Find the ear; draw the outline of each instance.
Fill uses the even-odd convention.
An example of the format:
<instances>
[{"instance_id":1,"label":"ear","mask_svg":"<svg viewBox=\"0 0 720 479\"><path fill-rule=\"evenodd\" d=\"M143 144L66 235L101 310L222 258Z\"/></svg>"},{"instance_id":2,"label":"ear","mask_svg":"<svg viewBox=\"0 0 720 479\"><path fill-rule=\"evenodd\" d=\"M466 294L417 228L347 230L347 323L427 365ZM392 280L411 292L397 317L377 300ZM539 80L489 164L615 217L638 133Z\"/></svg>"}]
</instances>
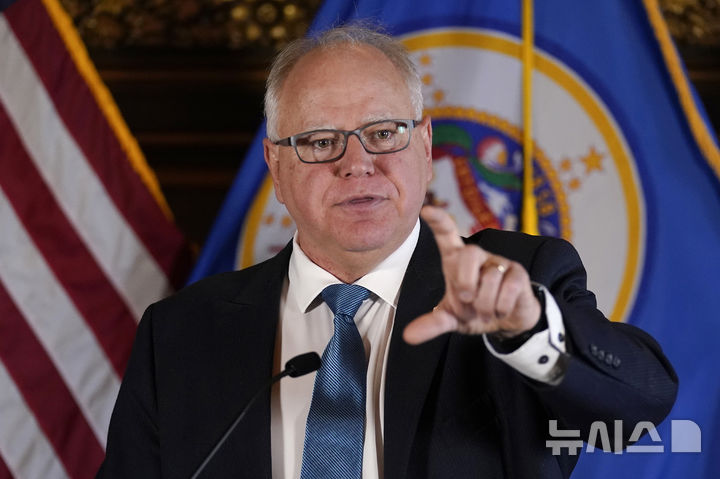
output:
<instances>
[{"instance_id":1,"label":"ear","mask_svg":"<svg viewBox=\"0 0 720 479\"><path fill-rule=\"evenodd\" d=\"M279 171L280 167L279 150L279 146L272 143L268 138L263 138L263 144L264 158L267 166L272 178L274 187L275 195L278 201L282 204L284 203L280 186L280 175Z\"/></svg>"},{"instance_id":2,"label":"ear","mask_svg":"<svg viewBox=\"0 0 720 479\"><path fill-rule=\"evenodd\" d=\"M427 171L428 175L427 180L429 184L433 177L432 156L432 128L430 116L425 116L421 122L415 129L418 129L422 139L425 155Z\"/></svg>"}]
</instances>

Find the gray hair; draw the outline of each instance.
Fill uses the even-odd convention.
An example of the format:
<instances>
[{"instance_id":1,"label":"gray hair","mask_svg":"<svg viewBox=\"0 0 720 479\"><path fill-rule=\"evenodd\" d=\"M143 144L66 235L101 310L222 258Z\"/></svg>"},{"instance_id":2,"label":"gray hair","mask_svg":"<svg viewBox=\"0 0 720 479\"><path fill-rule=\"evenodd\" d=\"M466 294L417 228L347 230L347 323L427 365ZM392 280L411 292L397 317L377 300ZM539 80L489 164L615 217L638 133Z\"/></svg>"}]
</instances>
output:
<instances>
[{"instance_id":1,"label":"gray hair","mask_svg":"<svg viewBox=\"0 0 720 479\"><path fill-rule=\"evenodd\" d=\"M265 114L267 121L267 136L272 140L277 140L278 105L280 92L284 82L292 69L302 57L317 49L326 49L347 44L355 46L367 45L376 48L386 56L394 65L405 79L417 120L421 117L423 108L422 86L419 74L405 47L395 39L381 31L380 27L376 25L360 23L336 27L312 37L301 38L290 43L274 59L266 84L266 90L264 102Z\"/></svg>"}]
</instances>

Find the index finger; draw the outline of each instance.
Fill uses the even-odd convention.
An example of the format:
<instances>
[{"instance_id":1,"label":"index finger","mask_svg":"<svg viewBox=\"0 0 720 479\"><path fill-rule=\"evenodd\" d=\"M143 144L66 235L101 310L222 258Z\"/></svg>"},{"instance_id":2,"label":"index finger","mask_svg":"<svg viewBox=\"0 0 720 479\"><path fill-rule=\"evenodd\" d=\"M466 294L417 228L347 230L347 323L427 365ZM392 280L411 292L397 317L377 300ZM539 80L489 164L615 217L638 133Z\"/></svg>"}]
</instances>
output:
<instances>
[{"instance_id":1,"label":"index finger","mask_svg":"<svg viewBox=\"0 0 720 479\"><path fill-rule=\"evenodd\" d=\"M445 255L465 246L461 238L455 223L448 213L440 208L429 206L424 206L421 211L421 217L426 221L433 232L434 236L439 248L441 255Z\"/></svg>"}]
</instances>

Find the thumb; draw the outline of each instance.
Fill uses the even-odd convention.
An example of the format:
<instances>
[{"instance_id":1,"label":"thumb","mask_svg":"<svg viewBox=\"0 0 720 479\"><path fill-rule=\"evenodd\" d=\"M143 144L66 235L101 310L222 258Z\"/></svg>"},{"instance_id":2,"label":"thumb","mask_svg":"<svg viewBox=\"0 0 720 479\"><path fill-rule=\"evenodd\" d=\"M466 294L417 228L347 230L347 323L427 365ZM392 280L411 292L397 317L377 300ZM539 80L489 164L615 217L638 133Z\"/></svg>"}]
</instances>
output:
<instances>
[{"instance_id":1,"label":"thumb","mask_svg":"<svg viewBox=\"0 0 720 479\"><path fill-rule=\"evenodd\" d=\"M407 325L403 332L403 338L408 344L417 345L435 338L445 333L458 330L458 321L451 313L441 308L436 308L435 310L418 317Z\"/></svg>"}]
</instances>

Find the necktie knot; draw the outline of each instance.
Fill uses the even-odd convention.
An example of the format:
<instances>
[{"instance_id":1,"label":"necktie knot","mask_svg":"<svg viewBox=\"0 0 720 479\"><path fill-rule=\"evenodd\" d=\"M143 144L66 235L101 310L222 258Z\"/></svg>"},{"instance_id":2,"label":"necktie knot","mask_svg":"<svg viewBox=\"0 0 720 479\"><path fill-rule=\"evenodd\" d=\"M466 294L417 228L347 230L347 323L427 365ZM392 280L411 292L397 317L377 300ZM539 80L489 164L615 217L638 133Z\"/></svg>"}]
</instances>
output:
<instances>
[{"instance_id":1,"label":"necktie knot","mask_svg":"<svg viewBox=\"0 0 720 479\"><path fill-rule=\"evenodd\" d=\"M352 284L333 284L325 288L321 294L324 301L328 304L334 315L342 315L353 319L363 301L369 297L370 291L361 286Z\"/></svg>"}]
</instances>

